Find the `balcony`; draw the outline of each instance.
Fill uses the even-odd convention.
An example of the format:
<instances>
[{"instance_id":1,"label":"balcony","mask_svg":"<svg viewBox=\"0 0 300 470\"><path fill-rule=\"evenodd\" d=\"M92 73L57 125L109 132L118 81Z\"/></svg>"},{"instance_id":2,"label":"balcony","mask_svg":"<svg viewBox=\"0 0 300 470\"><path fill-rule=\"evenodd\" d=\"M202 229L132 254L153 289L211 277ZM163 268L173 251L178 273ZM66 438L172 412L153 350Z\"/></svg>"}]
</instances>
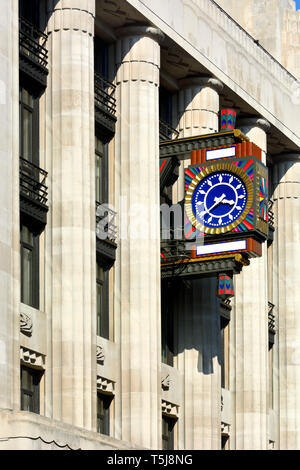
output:
<instances>
[{"instance_id":1,"label":"balcony","mask_svg":"<svg viewBox=\"0 0 300 470\"><path fill-rule=\"evenodd\" d=\"M168 123L161 119L159 121L159 132L160 142L173 140L178 138L179 136L179 132L175 129L171 127Z\"/></svg>"},{"instance_id":2,"label":"balcony","mask_svg":"<svg viewBox=\"0 0 300 470\"><path fill-rule=\"evenodd\" d=\"M44 184L47 176L47 172L30 162L20 157L19 169L20 171L20 206L21 220L29 224L37 233L41 232L46 224L47 220L48 205L47 204L47 186Z\"/></svg>"},{"instance_id":3,"label":"balcony","mask_svg":"<svg viewBox=\"0 0 300 470\"><path fill-rule=\"evenodd\" d=\"M94 76L95 104L95 116L96 132L97 136L101 139L103 143L107 143L113 137L115 132L116 112L115 85L106 80L103 76L95 72Z\"/></svg>"},{"instance_id":4,"label":"balcony","mask_svg":"<svg viewBox=\"0 0 300 470\"><path fill-rule=\"evenodd\" d=\"M117 246L116 241L117 237L116 212L106 207L103 208L99 202L96 202L96 250L97 262L102 265L106 269L111 267L114 263L116 258L116 250Z\"/></svg>"},{"instance_id":5,"label":"balcony","mask_svg":"<svg viewBox=\"0 0 300 470\"><path fill-rule=\"evenodd\" d=\"M47 79L48 71L47 67L48 61L48 52L46 48L47 39L47 35L40 31L29 22L23 18L19 18L19 65L21 80L33 88L37 87L41 89L45 88L47 84Z\"/></svg>"}]
</instances>

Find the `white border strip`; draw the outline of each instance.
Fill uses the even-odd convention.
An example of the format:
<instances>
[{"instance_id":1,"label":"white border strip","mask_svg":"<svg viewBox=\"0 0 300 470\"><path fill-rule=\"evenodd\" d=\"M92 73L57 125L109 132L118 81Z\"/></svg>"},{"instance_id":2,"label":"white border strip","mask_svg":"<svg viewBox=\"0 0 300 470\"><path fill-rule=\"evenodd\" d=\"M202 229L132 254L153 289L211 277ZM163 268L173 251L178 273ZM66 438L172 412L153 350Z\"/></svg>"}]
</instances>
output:
<instances>
[{"instance_id":1,"label":"white border strip","mask_svg":"<svg viewBox=\"0 0 300 470\"><path fill-rule=\"evenodd\" d=\"M246 250L247 246L247 240L236 240L236 241L217 243L216 244L202 245L197 246L197 251L196 249L197 256L204 255L219 253L224 253L228 252Z\"/></svg>"},{"instance_id":2,"label":"white border strip","mask_svg":"<svg viewBox=\"0 0 300 470\"><path fill-rule=\"evenodd\" d=\"M224 158L235 157L236 155L236 147L234 146L230 147L229 147L211 150L207 150L206 153L206 161L214 160Z\"/></svg>"}]
</instances>

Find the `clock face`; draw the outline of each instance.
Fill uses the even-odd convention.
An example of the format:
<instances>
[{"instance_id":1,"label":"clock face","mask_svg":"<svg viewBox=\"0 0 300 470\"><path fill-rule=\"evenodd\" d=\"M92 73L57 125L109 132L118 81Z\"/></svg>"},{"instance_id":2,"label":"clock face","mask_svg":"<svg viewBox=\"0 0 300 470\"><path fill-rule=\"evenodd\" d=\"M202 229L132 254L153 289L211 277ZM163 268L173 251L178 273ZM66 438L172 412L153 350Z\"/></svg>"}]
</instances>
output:
<instances>
[{"instance_id":1,"label":"clock face","mask_svg":"<svg viewBox=\"0 0 300 470\"><path fill-rule=\"evenodd\" d=\"M245 209L247 202L247 190L244 181L237 175L229 171L217 171L208 175L200 181L193 194L192 201L192 208L195 218L206 227L213 228L219 228L228 226L237 220L241 216Z\"/></svg>"},{"instance_id":2,"label":"clock face","mask_svg":"<svg viewBox=\"0 0 300 470\"><path fill-rule=\"evenodd\" d=\"M208 234L220 234L234 230L245 219L253 205L253 183L246 172L242 169L231 163L217 163L200 168L195 172L195 176L190 182L186 190L185 203L185 207L186 213L191 224L200 232Z\"/></svg>"}]
</instances>

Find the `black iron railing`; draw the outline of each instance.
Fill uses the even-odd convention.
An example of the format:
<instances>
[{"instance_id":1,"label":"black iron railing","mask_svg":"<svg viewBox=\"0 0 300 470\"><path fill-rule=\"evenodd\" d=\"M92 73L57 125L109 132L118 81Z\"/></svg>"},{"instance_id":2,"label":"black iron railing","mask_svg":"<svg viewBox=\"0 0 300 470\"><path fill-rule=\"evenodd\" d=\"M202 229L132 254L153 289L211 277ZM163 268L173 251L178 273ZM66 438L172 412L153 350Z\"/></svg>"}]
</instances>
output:
<instances>
[{"instance_id":1,"label":"black iron railing","mask_svg":"<svg viewBox=\"0 0 300 470\"><path fill-rule=\"evenodd\" d=\"M47 186L45 185L45 181L47 176L47 172L27 160L20 157L20 193L31 199L33 201L37 202L46 206L47 204Z\"/></svg>"},{"instance_id":2,"label":"black iron railing","mask_svg":"<svg viewBox=\"0 0 300 470\"><path fill-rule=\"evenodd\" d=\"M95 71L94 77L95 99L95 105L98 106L113 115L117 114L116 113L115 85L108 81L103 76L96 72Z\"/></svg>"},{"instance_id":3,"label":"black iron railing","mask_svg":"<svg viewBox=\"0 0 300 470\"><path fill-rule=\"evenodd\" d=\"M268 303L268 324L269 332L270 330L273 334L275 331L275 314L273 313L275 306L273 303L269 302Z\"/></svg>"},{"instance_id":4,"label":"black iron railing","mask_svg":"<svg viewBox=\"0 0 300 470\"><path fill-rule=\"evenodd\" d=\"M97 237L99 234L101 239L105 239L105 237L110 241L115 242L117 237L117 233L116 218L117 213L104 205L96 201L96 227Z\"/></svg>"},{"instance_id":5,"label":"black iron railing","mask_svg":"<svg viewBox=\"0 0 300 470\"><path fill-rule=\"evenodd\" d=\"M165 240L161 241L161 262L164 263L177 261L182 260L187 258L186 243L185 241L181 240Z\"/></svg>"},{"instance_id":6,"label":"black iron railing","mask_svg":"<svg viewBox=\"0 0 300 470\"><path fill-rule=\"evenodd\" d=\"M47 35L40 31L34 26L29 22L23 18L19 18L19 44L20 52L30 58L33 62L42 67L46 69L48 61L48 52L45 46L47 41Z\"/></svg>"},{"instance_id":7,"label":"black iron railing","mask_svg":"<svg viewBox=\"0 0 300 470\"><path fill-rule=\"evenodd\" d=\"M177 139L179 135L179 132L168 124L168 123L161 119L159 121L159 131L160 141L167 141Z\"/></svg>"},{"instance_id":8,"label":"black iron railing","mask_svg":"<svg viewBox=\"0 0 300 470\"><path fill-rule=\"evenodd\" d=\"M273 209L274 201L270 199L269 198L268 205L268 220L270 228L275 228L274 212Z\"/></svg>"}]
</instances>

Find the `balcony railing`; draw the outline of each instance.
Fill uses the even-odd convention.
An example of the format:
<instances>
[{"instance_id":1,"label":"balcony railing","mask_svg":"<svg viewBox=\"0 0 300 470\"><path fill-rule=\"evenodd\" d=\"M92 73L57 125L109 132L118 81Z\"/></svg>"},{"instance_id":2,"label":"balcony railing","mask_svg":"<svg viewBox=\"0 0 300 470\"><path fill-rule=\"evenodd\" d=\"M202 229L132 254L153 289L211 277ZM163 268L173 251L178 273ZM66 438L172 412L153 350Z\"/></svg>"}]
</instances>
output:
<instances>
[{"instance_id":1,"label":"balcony railing","mask_svg":"<svg viewBox=\"0 0 300 470\"><path fill-rule=\"evenodd\" d=\"M110 82L98 73L96 71L94 76L95 98L95 105L103 109L110 114L115 115L116 113L116 108L115 89L115 85Z\"/></svg>"},{"instance_id":2,"label":"balcony railing","mask_svg":"<svg viewBox=\"0 0 300 470\"><path fill-rule=\"evenodd\" d=\"M274 213L273 209L274 201L270 199L269 198L268 205L268 219L270 228L274 230L275 226Z\"/></svg>"},{"instance_id":3,"label":"balcony railing","mask_svg":"<svg viewBox=\"0 0 300 470\"><path fill-rule=\"evenodd\" d=\"M46 207L47 205L47 186L45 185L45 181L47 176L47 172L27 160L20 157L20 194L28 198L33 202L41 204Z\"/></svg>"},{"instance_id":4,"label":"balcony railing","mask_svg":"<svg viewBox=\"0 0 300 470\"><path fill-rule=\"evenodd\" d=\"M34 26L29 22L23 18L19 18L19 41L20 53L28 57L32 62L46 70L47 69L48 53L47 48L46 50L47 35L40 31Z\"/></svg>"},{"instance_id":5,"label":"balcony railing","mask_svg":"<svg viewBox=\"0 0 300 470\"><path fill-rule=\"evenodd\" d=\"M269 330L271 333L275 333L275 314L273 313L275 305L273 303L269 302L268 303L268 326Z\"/></svg>"},{"instance_id":6,"label":"balcony railing","mask_svg":"<svg viewBox=\"0 0 300 470\"><path fill-rule=\"evenodd\" d=\"M168 123L161 119L159 121L159 131L160 141L167 141L177 139L179 135L179 132L168 124Z\"/></svg>"},{"instance_id":7,"label":"balcony railing","mask_svg":"<svg viewBox=\"0 0 300 470\"><path fill-rule=\"evenodd\" d=\"M101 203L96 202L96 216L97 234L101 233L106 235L106 239L110 241L115 243L117 236L116 216L117 214L116 212L106 207L100 209Z\"/></svg>"}]
</instances>

